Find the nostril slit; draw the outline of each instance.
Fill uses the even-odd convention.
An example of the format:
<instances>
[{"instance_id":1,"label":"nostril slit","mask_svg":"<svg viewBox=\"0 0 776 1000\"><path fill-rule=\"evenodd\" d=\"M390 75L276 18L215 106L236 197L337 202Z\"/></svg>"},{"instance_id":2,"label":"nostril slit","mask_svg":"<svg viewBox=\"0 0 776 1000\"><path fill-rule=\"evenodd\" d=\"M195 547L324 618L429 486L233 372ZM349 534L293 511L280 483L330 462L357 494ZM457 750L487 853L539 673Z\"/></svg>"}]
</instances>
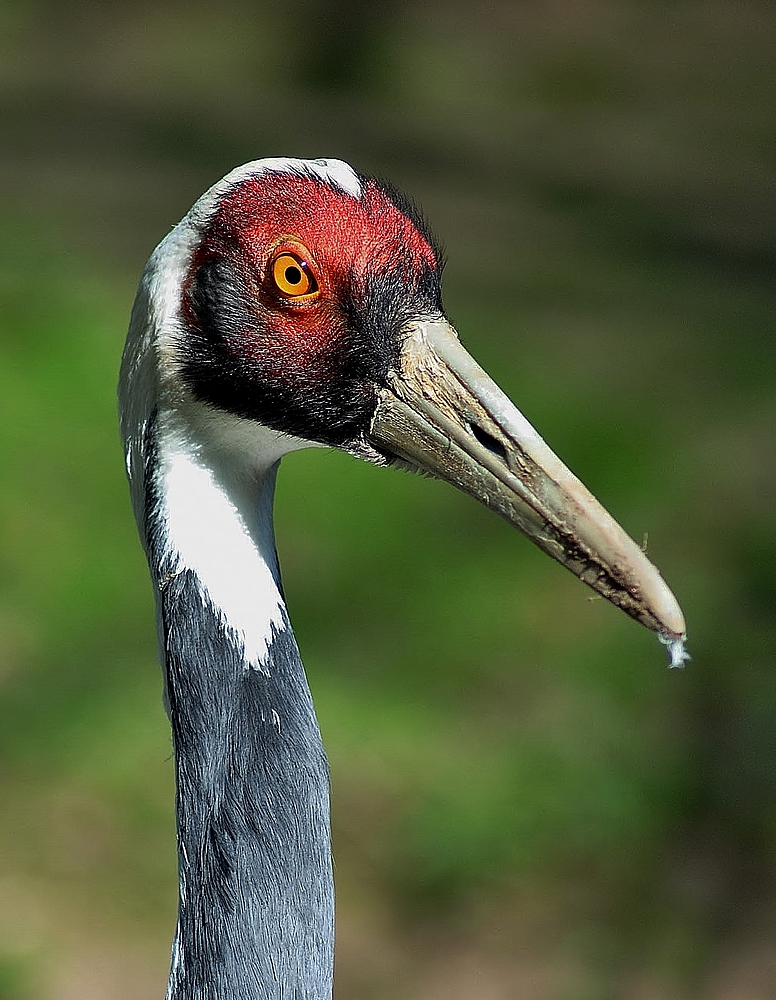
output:
<instances>
[{"instance_id":1,"label":"nostril slit","mask_svg":"<svg viewBox=\"0 0 776 1000\"><path fill-rule=\"evenodd\" d=\"M500 441L473 422L469 424L473 435L480 444L490 452L506 462L507 451L504 445Z\"/></svg>"}]
</instances>

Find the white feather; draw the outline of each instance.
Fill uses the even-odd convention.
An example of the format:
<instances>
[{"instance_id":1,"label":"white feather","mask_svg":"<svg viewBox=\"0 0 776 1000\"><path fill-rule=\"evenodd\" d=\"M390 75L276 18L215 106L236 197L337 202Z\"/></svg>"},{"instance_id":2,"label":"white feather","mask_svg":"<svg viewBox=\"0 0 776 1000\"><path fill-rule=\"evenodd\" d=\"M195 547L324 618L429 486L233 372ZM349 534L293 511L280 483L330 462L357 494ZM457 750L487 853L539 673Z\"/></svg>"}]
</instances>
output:
<instances>
[{"instance_id":1,"label":"white feather","mask_svg":"<svg viewBox=\"0 0 776 1000\"><path fill-rule=\"evenodd\" d=\"M658 634L659 641L667 647L669 655L669 668L682 668L686 662L690 661L691 657L685 648L686 636L679 637L665 633Z\"/></svg>"},{"instance_id":2,"label":"white feather","mask_svg":"<svg viewBox=\"0 0 776 1000\"><path fill-rule=\"evenodd\" d=\"M266 657L273 632L283 629L283 603L276 579L276 563L271 510L262 510L263 504L251 499L248 484L224 483L190 442L174 434L162 433L159 476L164 498L165 547L176 569L190 569L195 573L207 594L243 646L245 659L251 666L260 667ZM254 481L253 490L258 492L262 486Z\"/></svg>"}]
</instances>

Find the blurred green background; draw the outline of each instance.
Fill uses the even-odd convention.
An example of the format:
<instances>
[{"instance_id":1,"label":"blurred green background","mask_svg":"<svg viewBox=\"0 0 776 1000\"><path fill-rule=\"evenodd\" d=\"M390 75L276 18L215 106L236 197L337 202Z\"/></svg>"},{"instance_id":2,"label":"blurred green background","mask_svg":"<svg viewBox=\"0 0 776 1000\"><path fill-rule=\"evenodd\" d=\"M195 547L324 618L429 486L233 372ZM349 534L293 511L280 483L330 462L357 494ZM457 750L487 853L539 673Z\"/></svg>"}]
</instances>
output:
<instances>
[{"instance_id":1,"label":"blurred green background","mask_svg":"<svg viewBox=\"0 0 776 1000\"><path fill-rule=\"evenodd\" d=\"M775 241L776 8L769 2L682 2L390 3L94 2L3 0L0 4L0 846L0 1000L148 1000L163 997L176 904L172 767L156 652L150 587L130 512L115 418L115 377L136 282L148 252L205 188L237 163L265 155L338 156L390 178L420 200L447 250L446 306L468 346L566 460L657 561L687 612L692 664L673 673L652 636L588 591L488 512L442 484L371 468L334 453L304 452L283 461L276 509L285 585L331 759L338 903L338 1000L767 1000L776 996L776 500Z\"/></svg>"}]
</instances>

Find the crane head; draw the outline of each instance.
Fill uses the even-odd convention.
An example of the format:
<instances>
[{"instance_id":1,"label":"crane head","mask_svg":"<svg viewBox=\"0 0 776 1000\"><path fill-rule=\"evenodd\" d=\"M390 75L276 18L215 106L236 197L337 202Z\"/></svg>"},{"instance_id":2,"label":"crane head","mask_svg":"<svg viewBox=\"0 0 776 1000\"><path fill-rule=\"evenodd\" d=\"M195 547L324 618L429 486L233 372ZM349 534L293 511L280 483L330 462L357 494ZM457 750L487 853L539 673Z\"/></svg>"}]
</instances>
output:
<instances>
[{"instance_id":1,"label":"crane head","mask_svg":"<svg viewBox=\"0 0 776 1000\"><path fill-rule=\"evenodd\" d=\"M368 452L367 434L375 408L378 389L388 384L389 371L398 368L402 339L416 317L442 315L438 255L428 233L421 234L419 215L412 221L374 180L360 180L358 194L302 170L250 176L221 199L194 255L182 291L182 316L187 334L179 342L180 377L196 397L210 405L302 439Z\"/></svg>"},{"instance_id":2,"label":"crane head","mask_svg":"<svg viewBox=\"0 0 776 1000\"><path fill-rule=\"evenodd\" d=\"M378 464L397 464L447 480L497 512L596 591L653 631L668 645L674 667L684 662L685 622L676 599L642 551L548 447L526 419L464 349L443 311L440 280L442 265L438 245L412 203L386 185L360 175L340 161L262 160L236 169L202 197L149 259L124 362L127 378L154 358L151 376L160 407L217 423L231 450L273 437L272 458L308 444L334 446ZM262 432L251 440L250 427Z\"/></svg>"}]
</instances>

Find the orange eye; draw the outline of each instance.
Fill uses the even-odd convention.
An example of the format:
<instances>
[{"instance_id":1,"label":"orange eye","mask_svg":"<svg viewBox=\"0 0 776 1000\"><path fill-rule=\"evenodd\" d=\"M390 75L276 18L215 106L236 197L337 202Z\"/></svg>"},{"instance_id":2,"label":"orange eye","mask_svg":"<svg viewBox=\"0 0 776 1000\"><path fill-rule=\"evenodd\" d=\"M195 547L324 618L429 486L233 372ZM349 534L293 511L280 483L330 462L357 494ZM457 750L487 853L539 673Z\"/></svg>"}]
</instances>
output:
<instances>
[{"instance_id":1,"label":"orange eye","mask_svg":"<svg viewBox=\"0 0 776 1000\"><path fill-rule=\"evenodd\" d=\"M292 298L313 294L318 291L318 285L311 266L305 259L298 255L287 250L282 252L276 257L271 266L271 274L277 290L285 297Z\"/></svg>"}]
</instances>

